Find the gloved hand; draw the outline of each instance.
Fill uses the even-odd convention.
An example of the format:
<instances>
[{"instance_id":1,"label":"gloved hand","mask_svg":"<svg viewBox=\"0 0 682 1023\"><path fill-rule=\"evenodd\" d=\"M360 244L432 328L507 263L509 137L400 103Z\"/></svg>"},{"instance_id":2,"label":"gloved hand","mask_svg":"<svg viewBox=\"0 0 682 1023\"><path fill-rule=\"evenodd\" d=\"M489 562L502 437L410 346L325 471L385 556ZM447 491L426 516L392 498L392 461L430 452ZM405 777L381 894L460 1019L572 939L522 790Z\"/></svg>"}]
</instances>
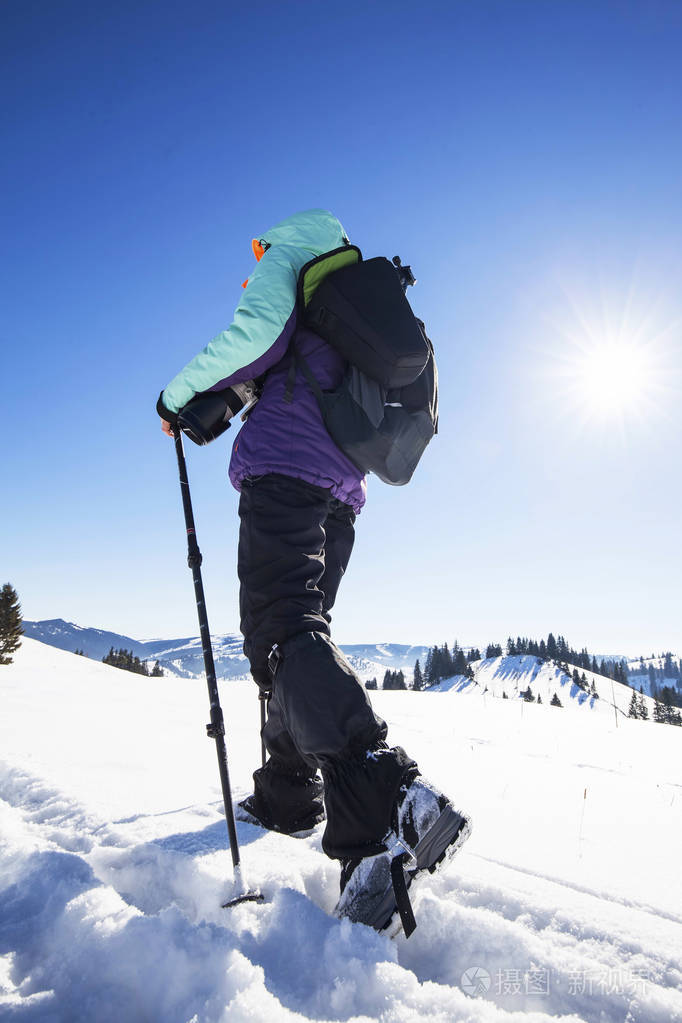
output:
<instances>
[{"instance_id":1,"label":"gloved hand","mask_svg":"<svg viewBox=\"0 0 682 1023\"><path fill-rule=\"evenodd\" d=\"M161 391L156 406L156 410L162 421L161 426L163 432L172 437L174 436L174 429L177 423L178 413L171 412L163 403L163 391Z\"/></svg>"}]
</instances>

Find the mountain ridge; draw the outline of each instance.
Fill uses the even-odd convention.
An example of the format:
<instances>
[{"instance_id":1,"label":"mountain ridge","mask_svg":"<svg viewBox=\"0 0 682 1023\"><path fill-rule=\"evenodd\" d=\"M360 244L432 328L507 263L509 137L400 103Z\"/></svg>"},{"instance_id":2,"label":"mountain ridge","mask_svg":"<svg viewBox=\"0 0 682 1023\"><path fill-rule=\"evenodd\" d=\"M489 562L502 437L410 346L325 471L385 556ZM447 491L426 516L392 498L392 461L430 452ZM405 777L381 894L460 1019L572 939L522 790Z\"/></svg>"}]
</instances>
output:
<instances>
[{"instance_id":1,"label":"mountain ridge","mask_svg":"<svg viewBox=\"0 0 682 1023\"><path fill-rule=\"evenodd\" d=\"M132 650L133 655L147 661L158 661L167 672L180 678L196 678L204 673L204 664L200 637L196 636L140 641L128 636L105 630L80 626L62 619L50 619L41 621L24 621L24 632L28 637L69 652L83 650L88 657L101 660L112 647ZM375 644L341 644L340 648L364 682L376 676L380 685L385 670L413 670L417 658L423 663L430 648L426 645L379 643ZM216 674L219 679L233 679L250 677L248 661L242 652L243 639L240 633L212 635L212 643Z\"/></svg>"}]
</instances>

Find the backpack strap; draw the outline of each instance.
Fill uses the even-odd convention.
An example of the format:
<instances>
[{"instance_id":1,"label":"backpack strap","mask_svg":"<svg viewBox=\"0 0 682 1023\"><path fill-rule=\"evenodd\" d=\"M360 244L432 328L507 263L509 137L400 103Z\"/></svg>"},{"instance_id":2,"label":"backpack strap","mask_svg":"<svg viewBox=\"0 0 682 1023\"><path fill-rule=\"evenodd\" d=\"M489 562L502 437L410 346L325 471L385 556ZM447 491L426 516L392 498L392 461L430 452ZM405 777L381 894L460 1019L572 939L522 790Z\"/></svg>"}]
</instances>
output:
<instances>
[{"instance_id":1,"label":"backpack strap","mask_svg":"<svg viewBox=\"0 0 682 1023\"><path fill-rule=\"evenodd\" d=\"M293 399L293 388L295 380L296 368L299 365L318 403L321 407L323 403L323 393L319 383L313 374L307 362L298 349L295 340L292 340L291 346L292 356L292 360L287 381L287 387L284 400L290 403Z\"/></svg>"},{"instance_id":2,"label":"backpack strap","mask_svg":"<svg viewBox=\"0 0 682 1023\"><path fill-rule=\"evenodd\" d=\"M318 405L322 408L323 398L323 393L319 383L313 374L307 362L297 347L296 341L292 338L290 347L291 355L291 361L287 377L286 387L283 401L289 404L293 403L293 394L295 383L297 368L300 367L317 401Z\"/></svg>"},{"instance_id":3,"label":"backpack strap","mask_svg":"<svg viewBox=\"0 0 682 1023\"><path fill-rule=\"evenodd\" d=\"M297 364L297 353L295 344L292 340L291 347L291 361L288 373L284 397L284 402L290 405L293 401L293 395L295 383Z\"/></svg>"}]
</instances>

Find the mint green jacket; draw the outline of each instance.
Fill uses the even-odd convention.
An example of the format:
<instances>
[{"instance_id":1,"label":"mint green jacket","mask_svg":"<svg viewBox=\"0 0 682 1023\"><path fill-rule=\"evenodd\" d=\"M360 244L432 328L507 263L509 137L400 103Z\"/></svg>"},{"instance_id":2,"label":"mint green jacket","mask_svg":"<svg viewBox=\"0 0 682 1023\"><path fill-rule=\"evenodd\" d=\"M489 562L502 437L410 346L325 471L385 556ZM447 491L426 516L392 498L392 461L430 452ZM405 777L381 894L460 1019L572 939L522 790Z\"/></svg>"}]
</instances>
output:
<instances>
[{"instance_id":1,"label":"mint green jacket","mask_svg":"<svg viewBox=\"0 0 682 1023\"><path fill-rule=\"evenodd\" d=\"M288 345L292 329L291 319L295 312L297 279L301 268L314 257L341 246L347 241L343 228L331 212L319 208L292 215L258 237L269 247L251 275L229 329L221 332L175 376L163 392L163 403L171 412L178 412L194 395L210 390L217 390L259 376L282 358Z\"/></svg>"}]
</instances>

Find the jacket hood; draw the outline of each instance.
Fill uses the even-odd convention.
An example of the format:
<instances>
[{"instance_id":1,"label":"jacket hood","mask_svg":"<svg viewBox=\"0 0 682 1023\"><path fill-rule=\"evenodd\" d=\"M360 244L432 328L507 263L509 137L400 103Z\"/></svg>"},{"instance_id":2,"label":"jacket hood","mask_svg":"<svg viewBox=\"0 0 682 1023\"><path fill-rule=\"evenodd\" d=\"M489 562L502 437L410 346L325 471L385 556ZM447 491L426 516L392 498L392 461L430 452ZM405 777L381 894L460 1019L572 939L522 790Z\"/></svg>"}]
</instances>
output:
<instances>
[{"instance_id":1,"label":"jacket hood","mask_svg":"<svg viewBox=\"0 0 682 1023\"><path fill-rule=\"evenodd\" d=\"M310 251L312 255L317 256L346 244L347 237L341 224L330 211L322 209L313 209L298 213L282 221L259 237L271 246L290 245Z\"/></svg>"}]
</instances>

